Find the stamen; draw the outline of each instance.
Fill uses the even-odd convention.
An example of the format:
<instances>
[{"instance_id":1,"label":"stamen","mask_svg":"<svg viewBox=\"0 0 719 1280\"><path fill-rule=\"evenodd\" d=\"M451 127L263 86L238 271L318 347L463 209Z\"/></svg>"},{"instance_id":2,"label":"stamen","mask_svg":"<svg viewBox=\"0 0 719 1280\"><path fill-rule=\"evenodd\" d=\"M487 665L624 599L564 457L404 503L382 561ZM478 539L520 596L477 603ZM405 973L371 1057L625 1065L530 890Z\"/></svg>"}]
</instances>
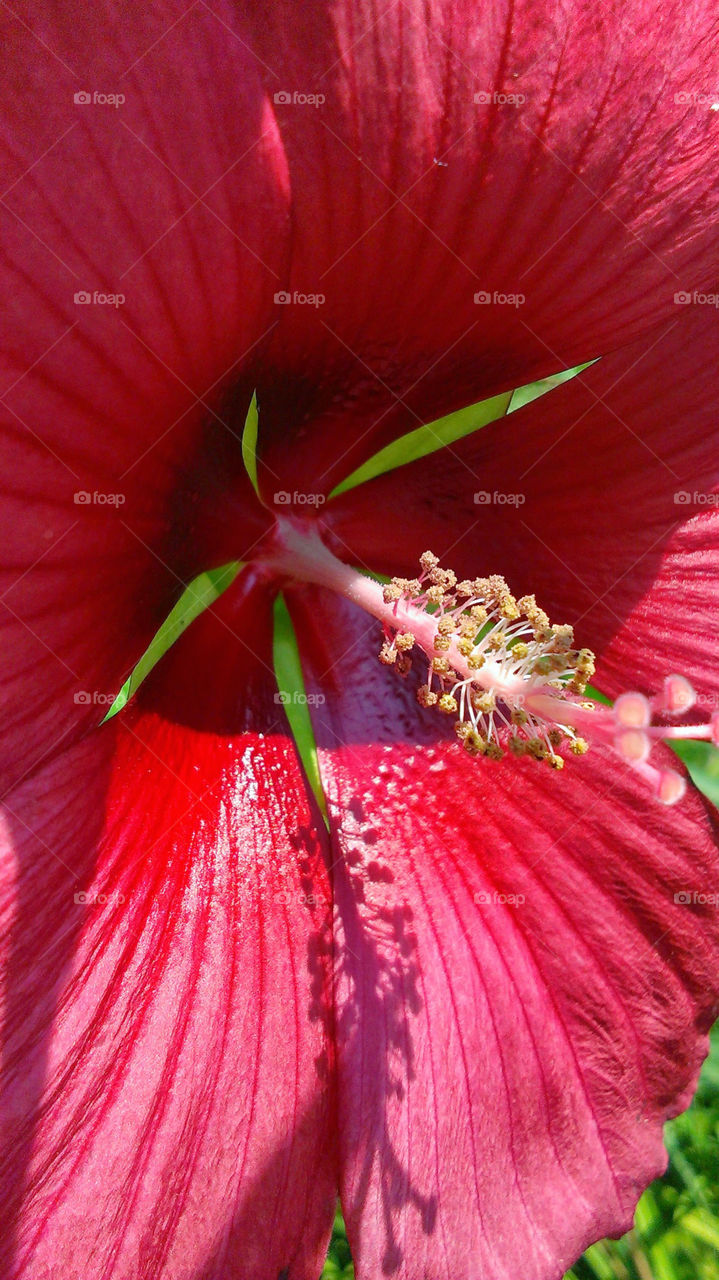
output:
<instances>
[{"instance_id":1,"label":"stamen","mask_svg":"<svg viewBox=\"0 0 719 1280\"><path fill-rule=\"evenodd\" d=\"M667 675L661 691L651 699L636 691L623 692L611 707L581 698L596 666L591 650L575 648L571 625L553 625L532 594L515 599L501 575L458 581L453 571L441 568L438 557L428 550L420 558L420 574L414 579L393 578L385 587L349 567L333 556L316 531L286 518L278 519L275 541L265 559L268 569L333 589L382 621L384 632L379 659L403 677L411 670L413 650L424 656L425 676L416 693L421 707L452 717L459 742L472 757L496 760L508 749L513 755L545 763L555 770L564 769L565 752L580 757L595 743L613 750L648 783L659 802L674 805L685 794L686 781L676 770L653 767L648 758L657 739L684 738L709 739L719 746L719 711L706 724L684 725L651 724L653 715L683 715L695 702L694 690L685 676Z\"/></svg>"},{"instance_id":2,"label":"stamen","mask_svg":"<svg viewBox=\"0 0 719 1280\"><path fill-rule=\"evenodd\" d=\"M674 804L685 794L686 782L676 770L655 768L648 762L654 740L664 737L710 737L719 743L719 712L709 725L685 726L651 725L652 713L683 715L693 704L696 696L687 678L674 674L666 678L661 694L650 700L637 690L620 694L611 708L580 699L596 667L591 650L574 648L572 627L552 624L532 595L515 600L501 576L457 582L455 574L440 568L438 558L428 551L420 559L421 572L408 592L406 581L396 577L384 590L384 602L392 603L398 619L416 609L432 622L429 644L414 621L410 632L428 657L427 678L416 694L421 706L457 716L454 728L461 743L471 756L498 760L506 750L561 770L564 766L563 748L575 756L586 754L590 741L610 747L646 780L661 803ZM398 644L407 633L396 633L394 644Z\"/></svg>"}]
</instances>

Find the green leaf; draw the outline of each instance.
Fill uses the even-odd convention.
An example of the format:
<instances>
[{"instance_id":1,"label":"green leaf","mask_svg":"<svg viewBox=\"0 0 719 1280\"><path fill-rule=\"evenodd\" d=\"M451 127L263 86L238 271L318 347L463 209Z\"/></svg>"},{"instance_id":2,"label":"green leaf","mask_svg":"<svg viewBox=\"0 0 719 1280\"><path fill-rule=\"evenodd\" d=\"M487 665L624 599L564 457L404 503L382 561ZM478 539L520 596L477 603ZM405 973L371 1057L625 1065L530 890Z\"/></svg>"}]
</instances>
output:
<instances>
[{"instance_id":1,"label":"green leaf","mask_svg":"<svg viewBox=\"0 0 719 1280\"><path fill-rule=\"evenodd\" d=\"M709 742L698 740L677 740L669 744L685 764L694 783L715 806L719 807L719 750Z\"/></svg>"},{"instance_id":2,"label":"green leaf","mask_svg":"<svg viewBox=\"0 0 719 1280\"><path fill-rule=\"evenodd\" d=\"M103 724L122 710L160 659L194 620L219 598L236 577L241 567L241 562L233 561L213 570L198 575L186 588L166 619L158 630L144 653L123 685L103 720Z\"/></svg>"},{"instance_id":3,"label":"green leaf","mask_svg":"<svg viewBox=\"0 0 719 1280\"><path fill-rule=\"evenodd\" d=\"M719 1252L719 1222L703 1208L697 1208L684 1216L681 1221L681 1229Z\"/></svg>"},{"instance_id":4,"label":"green leaf","mask_svg":"<svg viewBox=\"0 0 719 1280\"><path fill-rule=\"evenodd\" d=\"M273 661L279 691L299 755L311 786L323 814L326 818L326 803L320 777L315 739L310 715L296 636L288 610L282 596L277 595L274 610Z\"/></svg>"},{"instance_id":5,"label":"green leaf","mask_svg":"<svg viewBox=\"0 0 719 1280\"><path fill-rule=\"evenodd\" d=\"M257 472L257 459L256 452L259 423L257 400L257 394L255 390L250 403L243 430L241 445L243 462L255 491L259 495Z\"/></svg>"},{"instance_id":6,"label":"green leaf","mask_svg":"<svg viewBox=\"0 0 719 1280\"><path fill-rule=\"evenodd\" d=\"M579 365L572 368L516 389L513 393L507 413L513 413L527 404L575 377L597 361L593 360Z\"/></svg>"}]
</instances>

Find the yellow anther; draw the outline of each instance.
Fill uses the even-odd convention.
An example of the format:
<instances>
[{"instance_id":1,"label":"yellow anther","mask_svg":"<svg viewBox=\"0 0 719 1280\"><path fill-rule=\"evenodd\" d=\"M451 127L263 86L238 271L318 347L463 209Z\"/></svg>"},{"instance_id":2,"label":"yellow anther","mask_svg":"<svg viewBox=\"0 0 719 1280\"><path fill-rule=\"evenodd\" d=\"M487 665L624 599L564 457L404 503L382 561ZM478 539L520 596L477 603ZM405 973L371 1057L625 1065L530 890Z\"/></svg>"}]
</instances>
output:
<instances>
[{"instance_id":1,"label":"yellow anther","mask_svg":"<svg viewBox=\"0 0 719 1280\"><path fill-rule=\"evenodd\" d=\"M420 557L419 562L424 572L429 573L433 568L439 564L439 558L430 551L425 551Z\"/></svg>"},{"instance_id":2,"label":"yellow anther","mask_svg":"<svg viewBox=\"0 0 719 1280\"><path fill-rule=\"evenodd\" d=\"M380 649L379 656L381 662L386 665L392 665L396 663L397 657L397 652L393 645L386 641L385 641Z\"/></svg>"},{"instance_id":3,"label":"yellow anther","mask_svg":"<svg viewBox=\"0 0 719 1280\"><path fill-rule=\"evenodd\" d=\"M438 567L434 567L429 572L429 578L431 583L435 586L439 586L444 592L451 591L456 584L456 575L450 570L444 570Z\"/></svg>"},{"instance_id":4,"label":"yellow anther","mask_svg":"<svg viewBox=\"0 0 719 1280\"><path fill-rule=\"evenodd\" d=\"M421 685L417 690L416 698L419 704L424 707L428 708L436 705L438 701L438 694L430 689L428 685Z\"/></svg>"},{"instance_id":5,"label":"yellow anther","mask_svg":"<svg viewBox=\"0 0 719 1280\"><path fill-rule=\"evenodd\" d=\"M440 696L437 704L439 710L446 714L456 714L458 708L458 704L454 696L448 693L445 693Z\"/></svg>"},{"instance_id":6,"label":"yellow anther","mask_svg":"<svg viewBox=\"0 0 719 1280\"><path fill-rule=\"evenodd\" d=\"M573 642L573 627L567 624L553 626L554 638L552 648L558 651L566 652L571 649Z\"/></svg>"},{"instance_id":7,"label":"yellow anther","mask_svg":"<svg viewBox=\"0 0 719 1280\"><path fill-rule=\"evenodd\" d=\"M400 587L394 579L383 587L383 599L386 604L394 603L400 599L403 593Z\"/></svg>"},{"instance_id":8,"label":"yellow anther","mask_svg":"<svg viewBox=\"0 0 719 1280\"><path fill-rule=\"evenodd\" d=\"M595 657L592 651L588 649L581 649L579 653L575 664L577 671L588 678L595 673Z\"/></svg>"},{"instance_id":9,"label":"yellow anther","mask_svg":"<svg viewBox=\"0 0 719 1280\"><path fill-rule=\"evenodd\" d=\"M456 631L456 625L455 621L449 614L440 619L437 625L438 633L444 636L451 636Z\"/></svg>"},{"instance_id":10,"label":"yellow anther","mask_svg":"<svg viewBox=\"0 0 719 1280\"><path fill-rule=\"evenodd\" d=\"M471 700L473 708L481 714L487 714L496 709L496 697L492 691L487 691L483 692L473 691L471 695Z\"/></svg>"},{"instance_id":11,"label":"yellow anther","mask_svg":"<svg viewBox=\"0 0 719 1280\"><path fill-rule=\"evenodd\" d=\"M499 598L498 606L502 617L507 620L516 620L521 616L515 598L508 593Z\"/></svg>"},{"instance_id":12,"label":"yellow anther","mask_svg":"<svg viewBox=\"0 0 719 1280\"><path fill-rule=\"evenodd\" d=\"M485 664L485 659L483 655L479 653L472 653L467 660L467 666L471 671L476 671L482 668Z\"/></svg>"},{"instance_id":13,"label":"yellow anther","mask_svg":"<svg viewBox=\"0 0 719 1280\"><path fill-rule=\"evenodd\" d=\"M517 604L522 613L531 620L531 616L537 607L535 595L524 595L518 599Z\"/></svg>"},{"instance_id":14,"label":"yellow anther","mask_svg":"<svg viewBox=\"0 0 719 1280\"><path fill-rule=\"evenodd\" d=\"M576 737L569 743L569 748L572 753L578 756L585 755L589 748L586 740L580 737Z\"/></svg>"},{"instance_id":15,"label":"yellow anther","mask_svg":"<svg viewBox=\"0 0 719 1280\"><path fill-rule=\"evenodd\" d=\"M447 675L450 670L449 661L442 656L433 658L431 666L434 672L440 675Z\"/></svg>"},{"instance_id":16,"label":"yellow anther","mask_svg":"<svg viewBox=\"0 0 719 1280\"><path fill-rule=\"evenodd\" d=\"M408 651L415 645L415 636L410 632L405 632L396 634L394 642L396 647L399 651Z\"/></svg>"},{"instance_id":17,"label":"yellow anther","mask_svg":"<svg viewBox=\"0 0 719 1280\"><path fill-rule=\"evenodd\" d=\"M560 770L564 768L564 760L562 756L555 754L551 754L546 757L549 764L554 770Z\"/></svg>"},{"instance_id":18,"label":"yellow anther","mask_svg":"<svg viewBox=\"0 0 719 1280\"><path fill-rule=\"evenodd\" d=\"M516 706L511 710L511 719L514 724L519 726L524 725L528 722L528 716L526 711L522 707Z\"/></svg>"}]
</instances>

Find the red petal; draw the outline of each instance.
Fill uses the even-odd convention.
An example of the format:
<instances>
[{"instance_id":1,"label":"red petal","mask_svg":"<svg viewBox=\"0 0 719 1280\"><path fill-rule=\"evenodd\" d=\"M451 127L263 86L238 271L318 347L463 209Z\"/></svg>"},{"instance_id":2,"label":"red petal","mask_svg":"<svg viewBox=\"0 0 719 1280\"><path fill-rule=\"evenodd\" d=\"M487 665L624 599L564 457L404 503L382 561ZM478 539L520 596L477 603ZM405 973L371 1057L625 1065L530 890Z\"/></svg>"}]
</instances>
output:
<instances>
[{"instance_id":1,"label":"red petal","mask_svg":"<svg viewBox=\"0 0 719 1280\"><path fill-rule=\"evenodd\" d=\"M325 296L325 303L279 306L280 325L261 382L266 461L286 479L282 487L325 491L388 440L439 415L625 344L652 323L674 314L673 293L715 281L717 190L713 172L717 54L714 8L669 0L657 24L643 0L598 7L579 0L478 5L470 0L433 0L423 5L359 3L305 4L259 4L250 43L261 59L288 158L293 220L292 259L287 291ZM476 292L524 295L524 304L474 304ZM303 427L290 457L284 447L291 427ZM325 95L319 106L301 100L307 95Z\"/></svg>"},{"instance_id":2,"label":"red petal","mask_svg":"<svg viewBox=\"0 0 719 1280\"><path fill-rule=\"evenodd\" d=\"M192 526L199 499L219 483L232 480L234 554L240 557L264 525L242 467L239 439L252 386L249 368L257 344L273 323L273 295L286 248L283 160L252 56L205 7L157 6L131 23L115 4L38 6L24 21L6 6L0 15L8 72L1 111L5 144L0 160L1 219L3 232L0 393L3 636L8 687L3 712L6 761L15 779L78 724L102 719L95 697L114 693L189 575L206 566ZM72 101L77 93L124 94L121 106ZM80 293L125 296L125 303L75 303ZM76 692L89 693L90 703L74 704ZM229 380L235 399L222 401Z\"/></svg>"},{"instance_id":3,"label":"red petal","mask_svg":"<svg viewBox=\"0 0 719 1280\"><path fill-rule=\"evenodd\" d=\"M365 618L314 593L308 606L298 595L293 607L312 688L323 688L328 700L314 719L337 852L334 893L342 925L335 939L342 1200L359 1278L375 1276L555 1280L591 1240L627 1229L639 1193L665 1166L661 1122L688 1104L706 1046L705 1033L716 1009L719 933L716 906L684 904L676 895L710 892L717 882L715 835L696 791L672 811L652 802L631 771L595 751L557 775L528 761L474 762L446 737L432 712L419 712L412 691L379 665Z\"/></svg>"},{"instance_id":4,"label":"red petal","mask_svg":"<svg viewBox=\"0 0 719 1280\"><path fill-rule=\"evenodd\" d=\"M257 659L248 664L227 629L241 620L237 594L219 621L206 614L176 647L174 668L203 681L203 661L214 660L205 728L188 728L150 708L119 718L54 761L10 796L6 832L15 867L4 861L9 941L4 1031L3 1276L120 1276L132 1280L186 1276L317 1280L334 1214L336 1184L327 960L329 899L322 822L306 793L282 711L272 700L272 681L261 676L268 649L270 611L255 595L247 604L255 620ZM225 717L248 682L248 698L231 734L209 731L212 710Z\"/></svg>"},{"instance_id":5,"label":"red petal","mask_svg":"<svg viewBox=\"0 0 719 1280\"><path fill-rule=\"evenodd\" d=\"M502 572L516 593L534 592L555 621L574 623L579 642L603 654L599 685L609 693L632 686L656 691L665 675L679 669L710 697L719 690L714 652L708 638L719 630L719 454L717 440L715 370L719 354L719 333L712 308L700 307L654 342L643 341L602 361L561 388L446 450L349 492L327 508L332 525L357 560L383 572L415 573L417 557L429 546L462 576ZM377 511L397 512L391 540Z\"/></svg>"}]
</instances>

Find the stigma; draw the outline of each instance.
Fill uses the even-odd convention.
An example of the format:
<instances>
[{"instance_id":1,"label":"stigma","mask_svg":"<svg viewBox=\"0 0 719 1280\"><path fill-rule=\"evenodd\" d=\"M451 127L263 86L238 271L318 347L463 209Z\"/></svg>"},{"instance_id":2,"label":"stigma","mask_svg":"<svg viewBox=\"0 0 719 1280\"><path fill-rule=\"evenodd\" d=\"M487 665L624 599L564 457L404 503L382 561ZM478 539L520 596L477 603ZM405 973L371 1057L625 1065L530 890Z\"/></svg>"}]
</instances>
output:
<instances>
[{"instance_id":1,"label":"stigma","mask_svg":"<svg viewBox=\"0 0 719 1280\"><path fill-rule=\"evenodd\" d=\"M378 660L402 678L419 665L421 676L416 697L423 710L451 718L461 747L476 760L498 760L508 753L561 771L572 757L584 755L593 745L607 748L641 776L659 802L674 805L686 791L685 778L675 770L653 764L649 756L657 740L677 738L707 739L719 746L719 712L708 723L671 725L666 717L682 718L695 703L695 693L684 675L668 674L659 693L650 699L640 692L623 692L611 706L586 697L586 688L596 668L593 651L575 645L572 626L552 623L532 594L516 598L501 575L461 580L429 550L420 557L418 575L411 579L393 577L385 586L336 559L316 530L286 518L279 520L271 554L264 557L268 569L332 589L377 618L383 626Z\"/></svg>"}]
</instances>

